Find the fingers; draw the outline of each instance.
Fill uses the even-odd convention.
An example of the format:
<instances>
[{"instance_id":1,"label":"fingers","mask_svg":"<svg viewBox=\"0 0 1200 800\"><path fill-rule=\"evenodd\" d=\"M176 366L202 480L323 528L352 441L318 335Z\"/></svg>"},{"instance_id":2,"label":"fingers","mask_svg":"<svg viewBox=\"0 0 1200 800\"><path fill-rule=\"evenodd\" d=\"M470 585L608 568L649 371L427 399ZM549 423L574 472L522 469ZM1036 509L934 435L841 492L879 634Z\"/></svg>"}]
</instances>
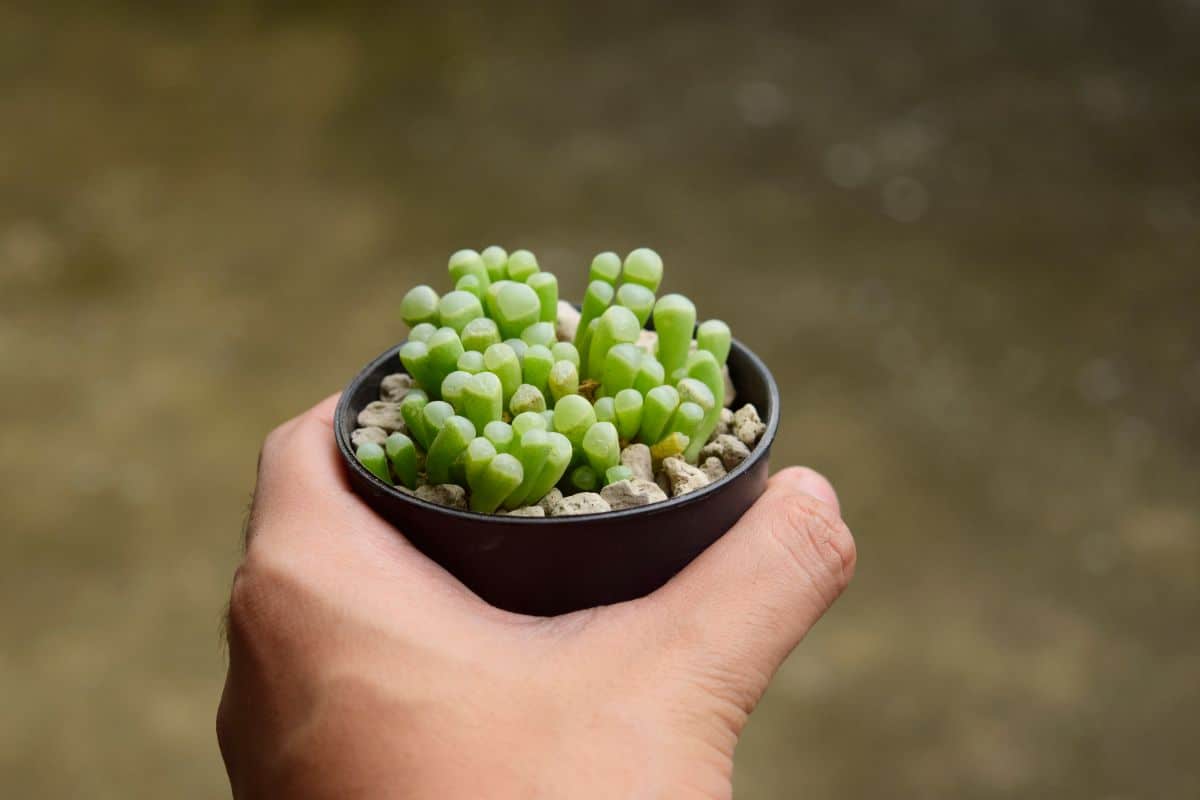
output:
<instances>
[{"instance_id":1,"label":"fingers","mask_svg":"<svg viewBox=\"0 0 1200 800\"><path fill-rule=\"evenodd\" d=\"M846 587L855 569L856 553L853 538L839 516L837 496L829 482L812 470L792 467L775 475L765 493L732 529L658 592L647 598L656 637L672 640L680 656L736 685L723 687L747 698L752 707L779 665Z\"/></svg>"}]
</instances>

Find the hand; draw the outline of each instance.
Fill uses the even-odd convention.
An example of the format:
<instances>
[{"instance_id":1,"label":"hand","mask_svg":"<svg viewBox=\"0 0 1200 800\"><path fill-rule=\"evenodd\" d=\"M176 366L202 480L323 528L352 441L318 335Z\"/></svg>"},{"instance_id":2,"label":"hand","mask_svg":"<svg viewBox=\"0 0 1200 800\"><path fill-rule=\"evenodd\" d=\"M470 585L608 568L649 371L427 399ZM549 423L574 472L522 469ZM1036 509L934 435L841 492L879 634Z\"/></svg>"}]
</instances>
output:
<instances>
[{"instance_id":1,"label":"hand","mask_svg":"<svg viewBox=\"0 0 1200 800\"><path fill-rule=\"evenodd\" d=\"M229 671L217 718L218 738L235 796L242 798L441 798L628 797L719 798L731 795L732 757L740 732L776 669L847 585L855 566L855 547L829 482L810 470L791 468L774 475L765 494L727 534L660 590L642 599L553 618L525 617L492 608L419 552L348 489L331 433L335 396L270 433L263 447L245 557L234 580L229 611Z\"/></svg>"}]
</instances>

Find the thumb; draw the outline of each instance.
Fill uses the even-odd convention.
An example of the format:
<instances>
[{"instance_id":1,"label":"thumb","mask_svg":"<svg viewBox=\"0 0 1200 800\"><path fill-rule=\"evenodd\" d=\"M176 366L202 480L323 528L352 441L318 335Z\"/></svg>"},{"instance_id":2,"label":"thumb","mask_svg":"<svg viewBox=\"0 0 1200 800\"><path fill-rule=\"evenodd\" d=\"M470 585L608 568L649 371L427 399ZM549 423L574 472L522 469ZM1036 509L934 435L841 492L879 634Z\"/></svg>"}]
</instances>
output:
<instances>
[{"instance_id":1,"label":"thumb","mask_svg":"<svg viewBox=\"0 0 1200 800\"><path fill-rule=\"evenodd\" d=\"M795 646L845 589L855 569L856 553L853 537L840 518L836 493L826 479L813 470L792 467L773 476L765 493L731 530L647 600L654 604L655 634L673 642L687 666L724 684L713 688L736 697L748 713L764 692L768 680Z\"/></svg>"}]
</instances>

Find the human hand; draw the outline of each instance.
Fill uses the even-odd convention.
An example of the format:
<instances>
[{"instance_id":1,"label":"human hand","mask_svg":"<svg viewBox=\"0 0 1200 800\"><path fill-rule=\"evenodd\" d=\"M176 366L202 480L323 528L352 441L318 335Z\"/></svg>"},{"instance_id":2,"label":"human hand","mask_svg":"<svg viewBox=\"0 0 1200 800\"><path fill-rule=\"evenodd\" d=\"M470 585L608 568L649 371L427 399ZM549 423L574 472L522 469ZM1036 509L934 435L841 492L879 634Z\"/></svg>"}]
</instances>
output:
<instances>
[{"instance_id":1,"label":"human hand","mask_svg":"<svg viewBox=\"0 0 1200 800\"><path fill-rule=\"evenodd\" d=\"M242 798L426 797L435 798L631 797L718 798L730 796L734 747L749 715L783 660L844 589L855 569L855 547L829 482L810 470L791 468L774 475L765 493L730 531L661 589L642 599L553 618L526 617L491 608L410 544L350 492L332 439L333 397L273 431L263 446L245 557L235 577L229 611L229 671L217 718L218 737L235 796Z\"/></svg>"}]
</instances>

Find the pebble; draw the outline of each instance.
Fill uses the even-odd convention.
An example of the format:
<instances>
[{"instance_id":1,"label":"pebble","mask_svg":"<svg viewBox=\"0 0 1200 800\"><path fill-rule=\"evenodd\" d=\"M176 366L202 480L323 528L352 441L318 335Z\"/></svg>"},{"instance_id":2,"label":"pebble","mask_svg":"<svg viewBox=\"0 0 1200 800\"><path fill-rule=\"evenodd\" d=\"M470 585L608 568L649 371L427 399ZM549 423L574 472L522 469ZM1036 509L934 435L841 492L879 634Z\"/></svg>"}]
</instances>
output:
<instances>
[{"instance_id":1,"label":"pebble","mask_svg":"<svg viewBox=\"0 0 1200 800\"><path fill-rule=\"evenodd\" d=\"M388 434L383 428L375 426L359 427L351 433L351 442L356 449L363 444L369 442L378 444L382 446L385 444Z\"/></svg>"},{"instance_id":2,"label":"pebble","mask_svg":"<svg viewBox=\"0 0 1200 800\"><path fill-rule=\"evenodd\" d=\"M731 426L733 434L748 447L753 447L766 430L766 425L762 422L756 409L752 404L746 404L733 415Z\"/></svg>"},{"instance_id":3,"label":"pebble","mask_svg":"<svg viewBox=\"0 0 1200 800\"><path fill-rule=\"evenodd\" d=\"M399 403L383 401L376 401L371 403L358 413L357 421L360 427L378 427L389 432L404 431L405 427Z\"/></svg>"},{"instance_id":4,"label":"pebble","mask_svg":"<svg viewBox=\"0 0 1200 800\"><path fill-rule=\"evenodd\" d=\"M517 517L546 517L546 509L537 505L532 505L519 508L505 512L505 515Z\"/></svg>"},{"instance_id":5,"label":"pebble","mask_svg":"<svg viewBox=\"0 0 1200 800\"><path fill-rule=\"evenodd\" d=\"M556 336L559 341L573 342L577 331L581 315L580 311L567 301L561 299L558 304L556 323Z\"/></svg>"},{"instance_id":6,"label":"pebble","mask_svg":"<svg viewBox=\"0 0 1200 800\"><path fill-rule=\"evenodd\" d=\"M555 508L561 504L564 496L559 488L552 488L548 493L535 504L543 509L546 516L553 516Z\"/></svg>"},{"instance_id":7,"label":"pebble","mask_svg":"<svg viewBox=\"0 0 1200 800\"><path fill-rule=\"evenodd\" d=\"M663 470L671 484L671 495L676 497L690 493L706 486L711 482L709 477L704 471L688 464L680 457L671 457L664 460L663 465Z\"/></svg>"},{"instance_id":8,"label":"pebble","mask_svg":"<svg viewBox=\"0 0 1200 800\"><path fill-rule=\"evenodd\" d=\"M599 494L592 492L584 492L564 497L562 501L551 511L551 516L569 516L607 512L611 510L607 501Z\"/></svg>"},{"instance_id":9,"label":"pebble","mask_svg":"<svg viewBox=\"0 0 1200 800\"><path fill-rule=\"evenodd\" d=\"M452 508L466 510L467 506L466 492L463 487L452 484L443 484L439 485L424 485L417 488L414 494L420 499L440 505Z\"/></svg>"},{"instance_id":10,"label":"pebble","mask_svg":"<svg viewBox=\"0 0 1200 800\"><path fill-rule=\"evenodd\" d=\"M720 460L727 471L731 471L750 455L750 450L741 440L730 434L718 435L712 442L707 444L701 449L700 456L703 460L712 457L716 457Z\"/></svg>"},{"instance_id":11,"label":"pebble","mask_svg":"<svg viewBox=\"0 0 1200 800\"><path fill-rule=\"evenodd\" d=\"M701 469L709 478L712 483L726 476L727 471L719 458L714 456L710 456L701 465Z\"/></svg>"},{"instance_id":12,"label":"pebble","mask_svg":"<svg viewBox=\"0 0 1200 800\"><path fill-rule=\"evenodd\" d=\"M665 494L669 495L672 489L670 481L665 472L660 470L654 477L655 482L664 493Z\"/></svg>"},{"instance_id":13,"label":"pebble","mask_svg":"<svg viewBox=\"0 0 1200 800\"><path fill-rule=\"evenodd\" d=\"M631 470L633 477L648 481L653 480L652 462L650 448L645 444L638 443L630 445L623 449L620 456L620 463Z\"/></svg>"},{"instance_id":14,"label":"pebble","mask_svg":"<svg viewBox=\"0 0 1200 800\"><path fill-rule=\"evenodd\" d=\"M654 482L638 478L633 478L614 482L604 487L600 494L612 510L617 510L638 507L666 500L668 495Z\"/></svg>"},{"instance_id":15,"label":"pebble","mask_svg":"<svg viewBox=\"0 0 1200 800\"><path fill-rule=\"evenodd\" d=\"M657 350L657 336L656 332L643 329L639 334L636 345L642 348L649 353L655 353Z\"/></svg>"},{"instance_id":16,"label":"pebble","mask_svg":"<svg viewBox=\"0 0 1200 800\"><path fill-rule=\"evenodd\" d=\"M388 375L381 380L380 393L380 399L387 402L398 403L402 401L414 386L413 378L405 373L397 373Z\"/></svg>"}]
</instances>

